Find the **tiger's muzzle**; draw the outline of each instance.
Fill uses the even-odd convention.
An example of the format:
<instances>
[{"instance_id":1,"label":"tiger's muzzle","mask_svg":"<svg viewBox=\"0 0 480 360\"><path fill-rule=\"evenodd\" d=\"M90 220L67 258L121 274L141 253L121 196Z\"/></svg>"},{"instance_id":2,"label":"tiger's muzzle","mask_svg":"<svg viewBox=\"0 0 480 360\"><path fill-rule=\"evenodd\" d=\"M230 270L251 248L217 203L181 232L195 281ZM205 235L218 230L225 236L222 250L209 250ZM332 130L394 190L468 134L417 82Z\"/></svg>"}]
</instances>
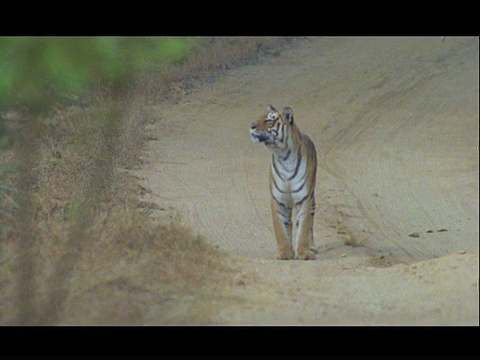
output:
<instances>
[{"instance_id":1,"label":"tiger's muzzle","mask_svg":"<svg viewBox=\"0 0 480 360\"><path fill-rule=\"evenodd\" d=\"M258 133L254 131L252 131L251 129L250 134L252 141L262 143L266 142L270 138L267 134L263 133Z\"/></svg>"},{"instance_id":2,"label":"tiger's muzzle","mask_svg":"<svg viewBox=\"0 0 480 360\"><path fill-rule=\"evenodd\" d=\"M267 141L270 137L267 133L257 131L257 126L254 124L253 123L250 129L250 134L252 141L257 142L263 143Z\"/></svg>"}]
</instances>

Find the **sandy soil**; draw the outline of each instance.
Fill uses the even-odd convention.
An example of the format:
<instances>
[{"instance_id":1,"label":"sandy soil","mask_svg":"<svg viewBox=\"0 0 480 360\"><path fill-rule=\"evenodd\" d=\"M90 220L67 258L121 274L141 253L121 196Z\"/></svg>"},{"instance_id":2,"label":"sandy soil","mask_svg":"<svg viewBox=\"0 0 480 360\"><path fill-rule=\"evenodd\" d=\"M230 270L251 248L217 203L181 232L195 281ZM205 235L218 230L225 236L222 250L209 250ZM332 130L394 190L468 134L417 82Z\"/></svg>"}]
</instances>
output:
<instances>
[{"instance_id":1,"label":"sandy soil","mask_svg":"<svg viewBox=\"0 0 480 360\"><path fill-rule=\"evenodd\" d=\"M241 272L235 281L236 289L229 302L216 304L218 310L211 322L225 324L478 324L479 182L479 45L478 38L308 38L287 49L266 57L260 63L232 69L214 82L203 84L173 103L151 108L152 122L144 166L136 173L150 192L144 200L154 202L161 208L152 214L160 219L170 210L178 212L184 224L193 228L215 246L235 257L234 265ZM318 150L317 206L315 241L320 250L316 261L277 261L269 204L268 175L270 156L265 149L251 141L248 132L250 123L265 111L267 104L292 107L298 127L313 139Z\"/></svg>"}]
</instances>

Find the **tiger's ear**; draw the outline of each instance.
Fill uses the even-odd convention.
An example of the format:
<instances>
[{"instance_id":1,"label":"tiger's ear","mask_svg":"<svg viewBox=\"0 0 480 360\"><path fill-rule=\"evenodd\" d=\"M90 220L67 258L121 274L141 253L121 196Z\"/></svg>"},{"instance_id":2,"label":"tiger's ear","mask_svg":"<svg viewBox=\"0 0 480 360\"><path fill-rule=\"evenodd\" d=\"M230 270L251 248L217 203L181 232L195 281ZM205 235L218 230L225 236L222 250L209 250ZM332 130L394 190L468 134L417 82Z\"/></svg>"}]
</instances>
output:
<instances>
[{"instance_id":1,"label":"tiger's ear","mask_svg":"<svg viewBox=\"0 0 480 360\"><path fill-rule=\"evenodd\" d=\"M286 121L290 124L293 124L294 120L293 114L293 110L289 107L285 107L283 110L283 116Z\"/></svg>"},{"instance_id":2,"label":"tiger's ear","mask_svg":"<svg viewBox=\"0 0 480 360\"><path fill-rule=\"evenodd\" d=\"M274 112L278 113L278 112L272 105L268 105L267 109L269 113L270 112Z\"/></svg>"}]
</instances>

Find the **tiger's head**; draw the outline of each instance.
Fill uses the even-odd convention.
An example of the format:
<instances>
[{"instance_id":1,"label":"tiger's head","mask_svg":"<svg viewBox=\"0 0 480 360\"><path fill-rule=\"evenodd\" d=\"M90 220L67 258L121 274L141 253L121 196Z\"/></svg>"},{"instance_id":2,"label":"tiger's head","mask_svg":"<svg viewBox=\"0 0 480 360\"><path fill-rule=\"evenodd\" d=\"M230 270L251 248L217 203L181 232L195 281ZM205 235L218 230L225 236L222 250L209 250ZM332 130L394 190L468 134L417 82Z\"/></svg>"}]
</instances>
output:
<instances>
[{"instance_id":1,"label":"tiger's head","mask_svg":"<svg viewBox=\"0 0 480 360\"><path fill-rule=\"evenodd\" d=\"M252 141L261 143L271 150L279 149L281 150L287 148L287 137L286 133L288 129L293 123L293 112L291 108L285 106L281 115L272 105L269 105L267 114L262 117L251 125L250 130L250 136Z\"/></svg>"}]
</instances>

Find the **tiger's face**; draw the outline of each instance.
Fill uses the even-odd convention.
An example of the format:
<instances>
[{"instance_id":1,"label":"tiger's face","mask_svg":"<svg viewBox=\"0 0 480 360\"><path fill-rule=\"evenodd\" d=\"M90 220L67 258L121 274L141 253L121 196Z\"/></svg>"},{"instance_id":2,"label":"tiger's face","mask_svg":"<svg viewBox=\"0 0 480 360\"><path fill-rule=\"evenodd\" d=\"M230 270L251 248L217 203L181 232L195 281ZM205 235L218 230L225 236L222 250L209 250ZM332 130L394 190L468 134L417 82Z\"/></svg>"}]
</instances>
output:
<instances>
[{"instance_id":1,"label":"tiger's face","mask_svg":"<svg viewBox=\"0 0 480 360\"><path fill-rule=\"evenodd\" d=\"M284 126L285 121L282 116L273 106L269 105L267 114L252 124L250 128L250 136L253 142L263 143L262 144L269 148L274 148L283 147L284 142L285 138L284 130Z\"/></svg>"}]
</instances>

